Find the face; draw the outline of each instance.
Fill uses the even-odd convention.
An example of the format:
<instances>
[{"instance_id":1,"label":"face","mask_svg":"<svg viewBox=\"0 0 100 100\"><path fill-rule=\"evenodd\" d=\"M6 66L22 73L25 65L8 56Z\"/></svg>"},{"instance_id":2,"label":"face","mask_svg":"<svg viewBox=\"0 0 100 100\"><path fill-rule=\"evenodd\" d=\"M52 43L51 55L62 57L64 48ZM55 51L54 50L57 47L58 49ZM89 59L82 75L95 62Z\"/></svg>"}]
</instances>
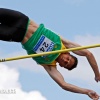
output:
<instances>
[{"instance_id":1,"label":"face","mask_svg":"<svg viewBox=\"0 0 100 100\"><path fill-rule=\"evenodd\" d=\"M58 62L61 67L64 67L68 69L72 67L75 61L70 54L71 53L64 53L60 54L60 56L58 58Z\"/></svg>"}]
</instances>

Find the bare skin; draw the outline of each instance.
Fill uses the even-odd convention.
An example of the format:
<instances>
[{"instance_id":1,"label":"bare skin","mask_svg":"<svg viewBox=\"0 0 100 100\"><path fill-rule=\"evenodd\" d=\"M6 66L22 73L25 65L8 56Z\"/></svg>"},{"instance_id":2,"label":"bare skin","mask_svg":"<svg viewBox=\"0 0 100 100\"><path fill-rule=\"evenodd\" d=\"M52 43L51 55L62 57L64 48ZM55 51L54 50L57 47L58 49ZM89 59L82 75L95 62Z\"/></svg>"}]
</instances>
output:
<instances>
[{"instance_id":1,"label":"bare skin","mask_svg":"<svg viewBox=\"0 0 100 100\"><path fill-rule=\"evenodd\" d=\"M65 81L63 77L59 71L58 71L56 67L53 66L43 65L44 68L54 81L62 88L67 91L68 91L76 93L84 94L88 95L91 99L96 100L100 99L99 98L99 95L94 91L89 89L81 88L77 86L70 84L66 82ZM81 50L77 51L74 51L74 53L81 56L85 56L86 57L94 72L95 76L95 78L96 82L100 81L100 75L99 71L98 66L95 59L93 55L90 51L86 50ZM70 53L62 53L56 60L62 68L63 67L69 68L73 65L74 61L72 57L71 58ZM22 42L23 44L28 41L28 39L32 36L39 26L40 25L38 25L33 21L31 19L26 35L23 40ZM66 40L62 38L61 37L62 42L67 48L71 48L81 46L77 44Z\"/></svg>"},{"instance_id":2,"label":"bare skin","mask_svg":"<svg viewBox=\"0 0 100 100\"><path fill-rule=\"evenodd\" d=\"M28 27L27 32L22 42L22 44L23 44L28 41L28 39L33 35L31 34L35 34L34 33L37 29L39 26L40 25L38 25L33 21L31 19Z\"/></svg>"}]
</instances>

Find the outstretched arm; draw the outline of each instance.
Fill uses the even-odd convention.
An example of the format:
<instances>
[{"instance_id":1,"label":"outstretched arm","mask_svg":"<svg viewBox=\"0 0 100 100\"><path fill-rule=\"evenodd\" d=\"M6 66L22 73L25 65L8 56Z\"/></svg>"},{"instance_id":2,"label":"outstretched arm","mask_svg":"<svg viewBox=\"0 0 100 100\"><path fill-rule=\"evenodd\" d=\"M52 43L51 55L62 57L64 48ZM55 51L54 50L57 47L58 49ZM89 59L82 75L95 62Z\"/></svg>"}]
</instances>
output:
<instances>
[{"instance_id":1,"label":"outstretched arm","mask_svg":"<svg viewBox=\"0 0 100 100\"><path fill-rule=\"evenodd\" d=\"M99 98L99 95L95 92L91 90L82 88L76 86L65 82L64 78L63 77L60 72L56 69L56 67L49 66L45 65L44 67L45 69L51 77L59 86L65 90L76 93L84 94L88 95L91 99L98 98L96 100L100 99Z\"/></svg>"},{"instance_id":2,"label":"outstretched arm","mask_svg":"<svg viewBox=\"0 0 100 100\"><path fill-rule=\"evenodd\" d=\"M83 49L84 50L73 51L74 53L81 56L85 56L90 64L93 70L95 75L95 79L97 82L100 81L100 75L97 63L94 56L93 55L89 50ZM61 39L64 45L68 48L70 48L79 47L80 45L67 40L66 40L62 38Z\"/></svg>"}]
</instances>

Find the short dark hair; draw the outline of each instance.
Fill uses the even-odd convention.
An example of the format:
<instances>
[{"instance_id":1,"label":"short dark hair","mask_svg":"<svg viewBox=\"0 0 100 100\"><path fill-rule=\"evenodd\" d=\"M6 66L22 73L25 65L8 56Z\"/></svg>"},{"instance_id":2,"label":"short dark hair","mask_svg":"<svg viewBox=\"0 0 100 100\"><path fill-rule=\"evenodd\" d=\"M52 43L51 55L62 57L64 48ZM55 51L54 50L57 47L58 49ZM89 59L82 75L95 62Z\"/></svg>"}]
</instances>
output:
<instances>
[{"instance_id":1,"label":"short dark hair","mask_svg":"<svg viewBox=\"0 0 100 100\"><path fill-rule=\"evenodd\" d=\"M71 56L75 61L71 68L67 69L70 70L71 70L77 67L78 61L78 60L75 56L71 55Z\"/></svg>"}]
</instances>

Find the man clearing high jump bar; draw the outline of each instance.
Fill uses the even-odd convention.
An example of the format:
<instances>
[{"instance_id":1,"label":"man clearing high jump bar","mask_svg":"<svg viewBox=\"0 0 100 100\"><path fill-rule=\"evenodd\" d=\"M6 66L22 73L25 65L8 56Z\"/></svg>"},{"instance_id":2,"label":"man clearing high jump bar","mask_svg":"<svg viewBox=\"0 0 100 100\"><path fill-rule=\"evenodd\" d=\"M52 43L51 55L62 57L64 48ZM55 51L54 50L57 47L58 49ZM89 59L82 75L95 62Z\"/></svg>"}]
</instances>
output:
<instances>
[{"instance_id":1,"label":"man clearing high jump bar","mask_svg":"<svg viewBox=\"0 0 100 100\"><path fill-rule=\"evenodd\" d=\"M50 30L46 28L45 28L44 24L39 24L41 25L36 24L33 20L29 19L29 17L18 11L10 10L11 9L0 8L0 40L6 41L9 42L19 42L21 43L23 48L27 51L28 54L33 54L52 51L61 50L68 48L73 48L81 46L77 44L64 39L55 33ZM76 57L72 55L68 52L64 53L54 54L32 58L39 64L42 65L47 72L56 83L62 88L67 91L73 92L76 93L85 94L89 96L92 99L98 100L99 99L99 95L94 91L89 89L81 88L79 87L65 82L63 77L59 71L57 70L56 63L59 63L60 66L66 69L71 70L75 68L76 68L78 61ZM72 52L74 53L81 56L85 56L94 72L96 82L100 81L100 73L95 59L92 53L89 51L85 49L84 50L74 51Z\"/></svg>"}]
</instances>

